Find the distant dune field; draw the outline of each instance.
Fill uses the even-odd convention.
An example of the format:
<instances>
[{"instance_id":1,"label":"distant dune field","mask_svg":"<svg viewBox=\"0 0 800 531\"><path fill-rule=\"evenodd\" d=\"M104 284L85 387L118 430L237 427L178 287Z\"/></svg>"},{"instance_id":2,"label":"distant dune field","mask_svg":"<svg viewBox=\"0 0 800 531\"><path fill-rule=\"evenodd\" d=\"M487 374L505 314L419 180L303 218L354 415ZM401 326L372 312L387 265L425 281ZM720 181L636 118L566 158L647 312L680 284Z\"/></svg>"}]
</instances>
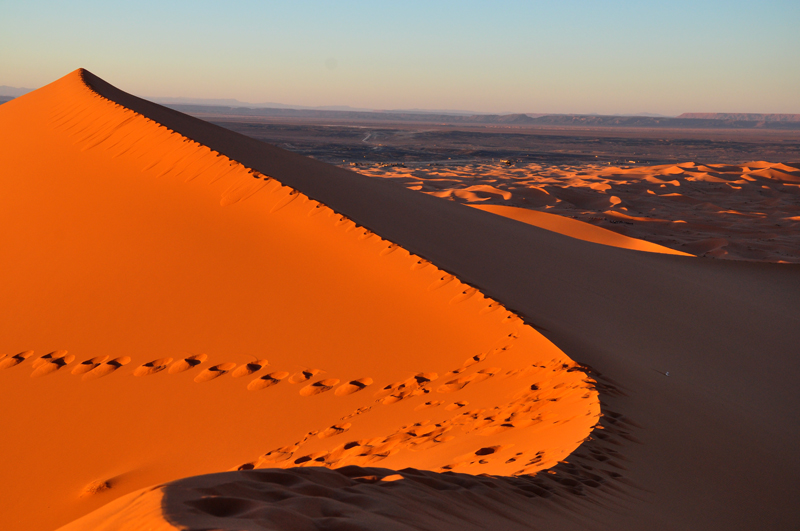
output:
<instances>
[{"instance_id":1,"label":"distant dune field","mask_svg":"<svg viewBox=\"0 0 800 531\"><path fill-rule=\"evenodd\" d=\"M401 182L408 188L561 232L569 225L577 228L569 235L580 238L580 234L596 234L587 228L579 229L580 222L597 226L598 240L588 240L642 250L655 250L659 246L680 253L727 259L800 263L797 233L800 228L800 163L789 164L753 161L741 165L685 163L666 165L639 165L615 166L604 164L544 165L509 161L505 163L456 164L439 167L413 166L406 167L373 165L356 167L360 173ZM626 236L649 242L653 247L647 248L638 243L624 243ZM614 231L617 244L599 236L603 231Z\"/></svg>"}]
</instances>

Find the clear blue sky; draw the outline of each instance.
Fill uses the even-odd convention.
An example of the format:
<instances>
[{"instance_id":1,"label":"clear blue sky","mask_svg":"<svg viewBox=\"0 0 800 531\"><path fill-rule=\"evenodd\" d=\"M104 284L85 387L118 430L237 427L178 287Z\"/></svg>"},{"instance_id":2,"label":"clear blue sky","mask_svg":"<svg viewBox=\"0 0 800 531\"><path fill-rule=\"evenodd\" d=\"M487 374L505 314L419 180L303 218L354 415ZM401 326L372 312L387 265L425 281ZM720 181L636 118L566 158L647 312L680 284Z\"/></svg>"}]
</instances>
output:
<instances>
[{"instance_id":1,"label":"clear blue sky","mask_svg":"<svg viewBox=\"0 0 800 531\"><path fill-rule=\"evenodd\" d=\"M731 112L800 113L800 0L583 1L369 1L191 1L0 0L0 85L37 88L82 66L126 91L145 96L182 96L307 105L346 105L379 109L400 108L463 109L490 112L632 113Z\"/></svg>"}]
</instances>

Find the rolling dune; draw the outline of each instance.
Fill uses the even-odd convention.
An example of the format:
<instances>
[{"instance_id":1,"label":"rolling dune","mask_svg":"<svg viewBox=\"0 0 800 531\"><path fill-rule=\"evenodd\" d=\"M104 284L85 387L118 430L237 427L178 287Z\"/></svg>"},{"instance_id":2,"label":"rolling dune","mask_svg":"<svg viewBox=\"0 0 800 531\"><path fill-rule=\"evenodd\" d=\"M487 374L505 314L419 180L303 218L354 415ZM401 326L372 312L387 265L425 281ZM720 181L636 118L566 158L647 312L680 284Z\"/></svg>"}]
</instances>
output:
<instances>
[{"instance_id":1,"label":"rolling dune","mask_svg":"<svg viewBox=\"0 0 800 531\"><path fill-rule=\"evenodd\" d=\"M796 236L800 222L800 163L789 164L754 161L742 165L685 163L669 165L610 166L606 164L548 165L506 161L506 163L456 164L440 167L358 166L358 172L375 177L386 178L431 195L477 207L555 231L564 231L574 237L605 234L603 243L635 249L666 253L665 248L682 253L725 259L800 263L800 251ZM579 222L596 226L606 232L580 226ZM608 231L619 233L619 237L608 237Z\"/></svg>"},{"instance_id":2,"label":"rolling dune","mask_svg":"<svg viewBox=\"0 0 800 531\"><path fill-rule=\"evenodd\" d=\"M241 529L788 529L800 519L795 482L800 465L793 443L797 436L800 269L795 265L713 260L599 245L298 156L123 93L86 71L79 71L0 107L1 199L4 230L0 267L4 273L0 373L4 412L2 517L5 528L82 530Z\"/></svg>"}]
</instances>

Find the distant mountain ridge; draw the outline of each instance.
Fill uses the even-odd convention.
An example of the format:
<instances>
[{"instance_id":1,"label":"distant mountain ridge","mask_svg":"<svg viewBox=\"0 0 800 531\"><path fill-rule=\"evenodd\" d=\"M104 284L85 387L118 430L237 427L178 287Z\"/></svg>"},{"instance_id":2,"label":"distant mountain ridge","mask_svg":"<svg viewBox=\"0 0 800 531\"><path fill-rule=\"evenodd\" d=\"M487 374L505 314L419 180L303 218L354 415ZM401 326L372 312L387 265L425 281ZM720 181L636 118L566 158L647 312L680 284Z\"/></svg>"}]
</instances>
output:
<instances>
[{"instance_id":1,"label":"distant mountain ridge","mask_svg":"<svg viewBox=\"0 0 800 531\"><path fill-rule=\"evenodd\" d=\"M285 109L310 110L362 111L373 112L373 109L363 108L357 108L345 105L317 106L310 106L294 105L271 102L251 103L229 98L225 99L193 98L187 97L145 97L145 99L164 105L191 105L214 106L225 106L235 108L262 108Z\"/></svg>"},{"instance_id":2,"label":"distant mountain ridge","mask_svg":"<svg viewBox=\"0 0 800 531\"><path fill-rule=\"evenodd\" d=\"M747 113L684 113L676 117L682 119L693 119L716 120L739 121L768 122L800 122L800 114L769 114Z\"/></svg>"},{"instance_id":3,"label":"distant mountain ridge","mask_svg":"<svg viewBox=\"0 0 800 531\"><path fill-rule=\"evenodd\" d=\"M250 103L230 98L220 99L180 97L148 97L147 99L189 114L222 114L230 116L279 116L308 119L354 121L384 121L467 124L547 125L570 126L684 128L741 128L800 129L800 114L754 113L685 113L672 117L651 113L602 115L598 114L498 113L494 114L463 110L396 109L386 110L352 107L345 105L313 106L294 105L270 102ZM35 90L29 88L0 85L0 104Z\"/></svg>"},{"instance_id":4,"label":"distant mountain ridge","mask_svg":"<svg viewBox=\"0 0 800 531\"><path fill-rule=\"evenodd\" d=\"M34 90L29 88L15 87L3 85L0 85L0 97L17 97L25 94Z\"/></svg>"},{"instance_id":5,"label":"distant mountain ridge","mask_svg":"<svg viewBox=\"0 0 800 531\"><path fill-rule=\"evenodd\" d=\"M197 105L169 104L165 106L212 121L216 117L238 117L285 118L300 120L347 123L411 123L449 125L508 125L531 126L661 128L708 129L750 129L755 128L778 129L800 129L800 120L767 121L703 118L601 115L541 114L443 114L397 111L349 111L279 108L258 108Z\"/></svg>"}]
</instances>

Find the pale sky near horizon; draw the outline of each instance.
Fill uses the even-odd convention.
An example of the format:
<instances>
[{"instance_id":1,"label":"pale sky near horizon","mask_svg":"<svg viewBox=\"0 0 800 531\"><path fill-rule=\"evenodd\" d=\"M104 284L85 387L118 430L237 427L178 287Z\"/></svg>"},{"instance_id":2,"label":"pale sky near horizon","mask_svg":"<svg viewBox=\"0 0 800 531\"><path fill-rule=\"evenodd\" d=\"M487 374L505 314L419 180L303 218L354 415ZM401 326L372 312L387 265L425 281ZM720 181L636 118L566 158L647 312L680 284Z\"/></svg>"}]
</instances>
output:
<instances>
[{"instance_id":1,"label":"pale sky near horizon","mask_svg":"<svg viewBox=\"0 0 800 531\"><path fill-rule=\"evenodd\" d=\"M486 112L572 113L628 113L737 112L800 113L800 3L796 0L684 0L659 2L619 0L505 1L435 1L378 2L248 1L231 2L147 0L126 3L94 0L53 1L35 0L2 0L0 7L0 85L37 88L83 66L125 91L147 97L233 98L249 102L273 102L298 105L343 105L379 109L459 109Z\"/></svg>"}]
</instances>

